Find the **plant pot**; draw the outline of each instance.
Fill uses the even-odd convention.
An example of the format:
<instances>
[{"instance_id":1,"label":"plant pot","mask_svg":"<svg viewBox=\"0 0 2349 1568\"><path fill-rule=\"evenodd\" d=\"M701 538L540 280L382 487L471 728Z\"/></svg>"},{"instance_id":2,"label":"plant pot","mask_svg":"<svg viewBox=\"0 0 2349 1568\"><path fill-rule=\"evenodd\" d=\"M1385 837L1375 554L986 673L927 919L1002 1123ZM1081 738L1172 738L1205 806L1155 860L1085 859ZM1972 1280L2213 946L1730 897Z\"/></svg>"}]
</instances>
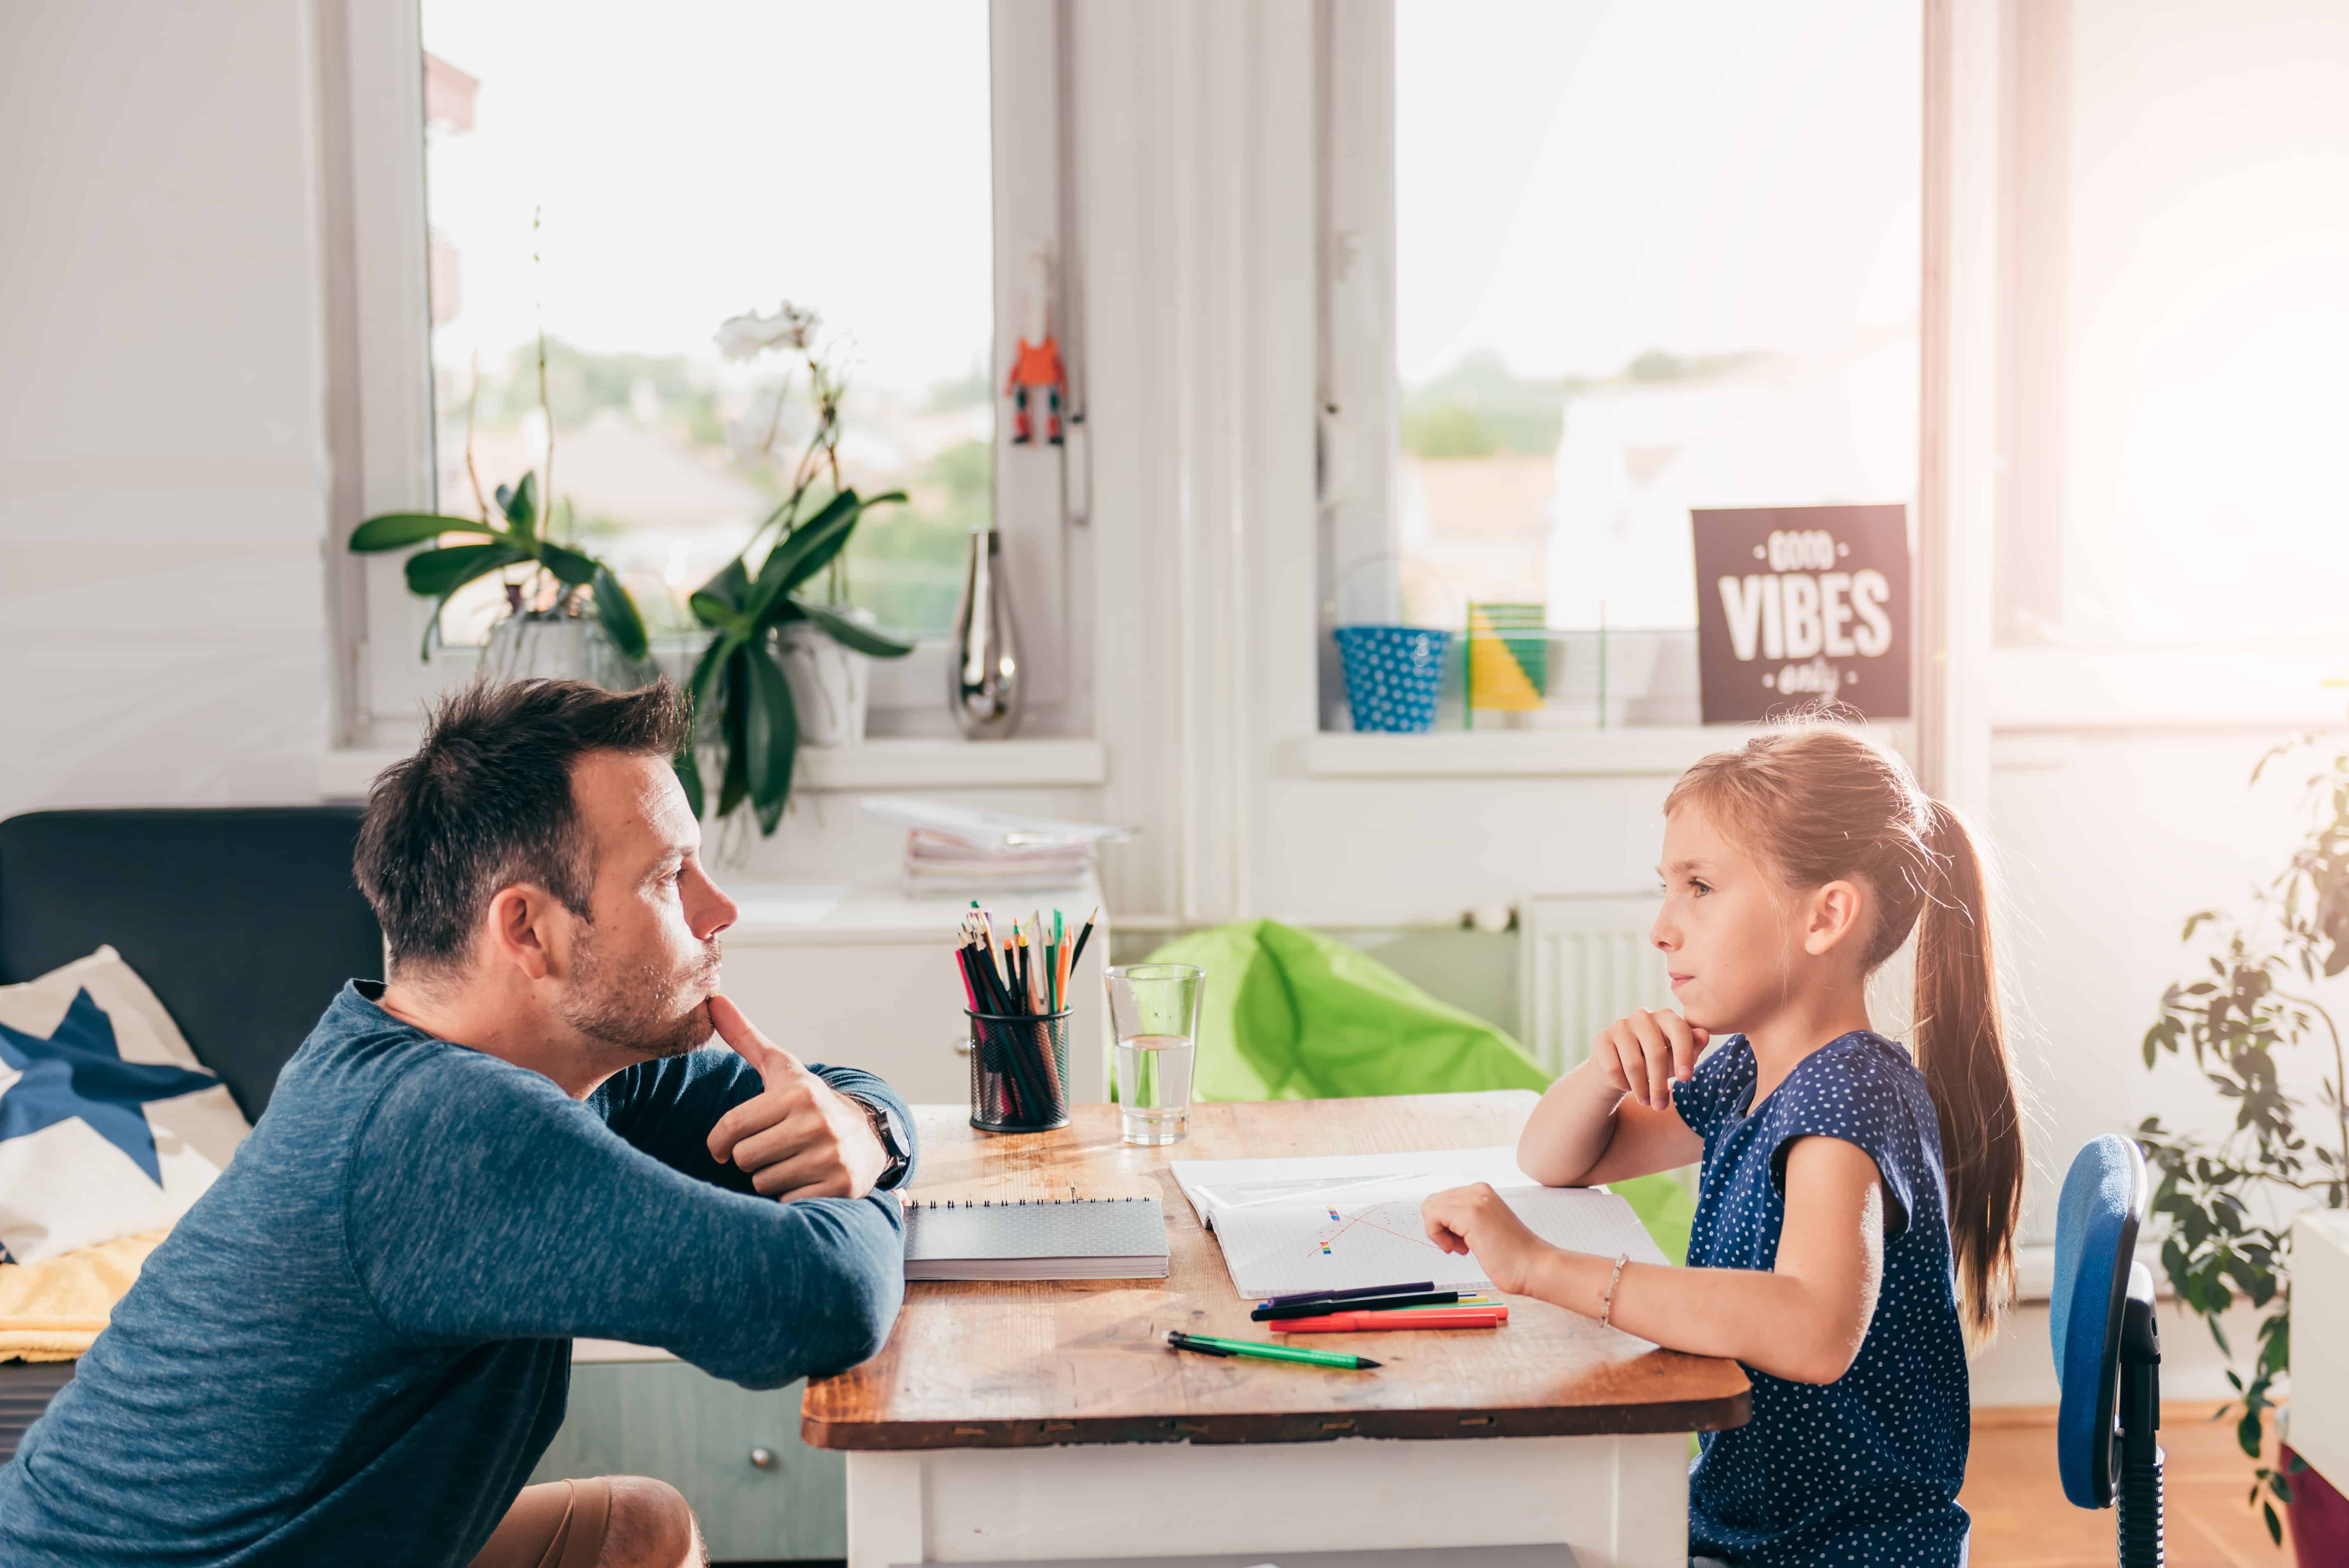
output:
<instances>
[{"instance_id":1,"label":"plant pot","mask_svg":"<svg viewBox=\"0 0 2349 1568\"><path fill-rule=\"evenodd\" d=\"M777 634L777 656L793 698L802 746L830 748L857 744L864 739L871 684L871 658L843 646L805 621L787 624ZM877 625L877 618L859 608L845 612L860 623Z\"/></svg>"},{"instance_id":2,"label":"plant pot","mask_svg":"<svg viewBox=\"0 0 2349 1568\"><path fill-rule=\"evenodd\" d=\"M622 655L596 617L550 611L530 611L506 616L490 626L480 665L486 678L500 682L541 678L580 680L615 691L633 690L655 678L651 667Z\"/></svg>"},{"instance_id":3,"label":"plant pot","mask_svg":"<svg viewBox=\"0 0 2349 1568\"><path fill-rule=\"evenodd\" d=\"M2285 1510L2292 1549L2298 1568L2332 1568L2349 1562L2349 1498L2312 1468L2291 1473L2293 1451L2287 1444L2280 1449L2279 1467L2287 1472L2293 1496Z\"/></svg>"}]
</instances>

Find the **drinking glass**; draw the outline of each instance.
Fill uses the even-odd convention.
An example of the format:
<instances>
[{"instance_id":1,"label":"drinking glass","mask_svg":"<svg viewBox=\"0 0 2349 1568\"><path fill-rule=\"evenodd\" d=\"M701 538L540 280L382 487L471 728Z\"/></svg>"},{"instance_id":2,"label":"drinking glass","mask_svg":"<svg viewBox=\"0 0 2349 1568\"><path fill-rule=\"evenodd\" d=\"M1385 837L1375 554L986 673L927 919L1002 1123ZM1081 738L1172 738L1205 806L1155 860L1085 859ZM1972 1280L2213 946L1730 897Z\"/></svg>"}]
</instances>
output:
<instances>
[{"instance_id":1,"label":"drinking glass","mask_svg":"<svg viewBox=\"0 0 2349 1568\"><path fill-rule=\"evenodd\" d=\"M1124 1143L1157 1147L1184 1140L1190 1098L1198 1018L1205 981L1204 971L1189 965L1149 964L1107 968L1104 979L1114 1041L1115 1070Z\"/></svg>"}]
</instances>

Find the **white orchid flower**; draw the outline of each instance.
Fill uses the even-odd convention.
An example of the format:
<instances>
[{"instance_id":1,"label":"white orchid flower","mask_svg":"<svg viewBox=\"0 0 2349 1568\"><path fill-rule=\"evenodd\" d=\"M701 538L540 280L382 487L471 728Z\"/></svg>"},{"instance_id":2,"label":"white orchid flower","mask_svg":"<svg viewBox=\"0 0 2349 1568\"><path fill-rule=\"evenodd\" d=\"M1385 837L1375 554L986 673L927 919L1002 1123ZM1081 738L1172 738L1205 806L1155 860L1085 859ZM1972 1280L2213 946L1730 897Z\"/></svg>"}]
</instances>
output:
<instances>
[{"instance_id":1,"label":"white orchid flower","mask_svg":"<svg viewBox=\"0 0 2349 1568\"><path fill-rule=\"evenodd\" d=\"M713 338L723 358L730 361L749 360L771 348L788 348L804 353L820 321L816 313L784 301L772 316L762 316L754 311L729 318L721 324Z\"/></svg>"}]
</instances>

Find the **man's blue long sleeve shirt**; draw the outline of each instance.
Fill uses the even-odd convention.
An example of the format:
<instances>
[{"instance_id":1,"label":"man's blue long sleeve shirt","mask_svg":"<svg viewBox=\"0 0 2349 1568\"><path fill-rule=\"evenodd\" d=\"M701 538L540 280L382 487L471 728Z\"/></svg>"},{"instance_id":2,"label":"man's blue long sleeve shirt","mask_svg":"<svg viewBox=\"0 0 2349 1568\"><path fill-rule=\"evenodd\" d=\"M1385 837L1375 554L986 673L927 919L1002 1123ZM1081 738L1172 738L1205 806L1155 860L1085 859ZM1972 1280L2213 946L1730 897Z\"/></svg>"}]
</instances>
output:
<instances>
[{"instance_id":1,"label":"man's blue long sleeve shirt","mask_svg":"<svg viewBox=\"0 0 2349 1568\"><path fill-rule=\"evenodd\" d=\"M718 1376L757 1388L848 1368L879 1349L903 1297L903 1216L895 1194L780 1202L755 1195L744 1172L712 1160L705 1140L719 1116L761 1088L750 1066L719 1047L635 1066L577 1102L544 1076L430 1036L391 1016L354 984L338 996L280 1079L268 1109L221 1178L157 1249L88 1355L0 1476L0 1559L13 1567L351 1563L462 1568L484 1542L562 1423L574 1335L659 1346ZM905 1110L880 1078L854 1069L815 1068L836 1090Z\"/></svg>"}]
</instances>

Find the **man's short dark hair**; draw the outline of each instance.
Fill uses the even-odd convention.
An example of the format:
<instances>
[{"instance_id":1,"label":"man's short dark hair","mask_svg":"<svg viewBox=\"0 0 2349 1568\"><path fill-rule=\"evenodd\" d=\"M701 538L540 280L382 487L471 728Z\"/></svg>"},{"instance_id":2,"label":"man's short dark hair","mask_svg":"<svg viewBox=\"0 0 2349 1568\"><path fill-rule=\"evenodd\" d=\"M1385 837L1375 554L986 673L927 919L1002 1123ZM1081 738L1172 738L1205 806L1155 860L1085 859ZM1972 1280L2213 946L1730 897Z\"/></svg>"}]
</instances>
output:
<instances>
[{"instance_id":1,"label":"man's short dark hair","mask_svg":"<svg viewBox=\"0 0 2349 1568\"><path fill-rule=\"evenodd\" d=\"M587 915L594 872L592 852L579 822L571 778L575 760L594 751L665 758L676 754L688 731L688 712L680 693L666 679L635 692L615 693L576 681L533 679L505 684L477 682L446 697L431 714L416 753L380 774L373 785L355 857L355 874L384 932L393 969L413 963L429 968L461 963L469 954L476 924L490 898L502 887L527 882L543 888L575 914Z\"/></svg>"}]
</instances>

